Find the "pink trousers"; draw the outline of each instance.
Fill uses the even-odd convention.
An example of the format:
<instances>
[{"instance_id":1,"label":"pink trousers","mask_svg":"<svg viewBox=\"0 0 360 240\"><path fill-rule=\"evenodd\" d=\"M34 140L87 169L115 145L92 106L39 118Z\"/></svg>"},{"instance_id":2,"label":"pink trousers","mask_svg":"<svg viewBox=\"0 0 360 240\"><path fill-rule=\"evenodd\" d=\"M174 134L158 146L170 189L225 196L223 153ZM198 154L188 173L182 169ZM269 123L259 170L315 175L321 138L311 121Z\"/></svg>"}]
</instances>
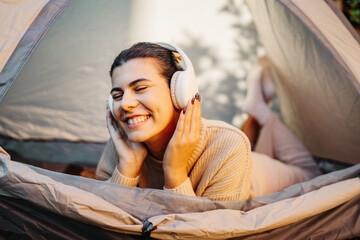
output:
<instances>
[{"instance_id":1,"label":"pink trousers","mask_svg":"<svg viewBox=\"0 0 360 240\"><path fill-rule=\"evenodd\" d=\"M251 187L250 198L260 196L279 191L291 185L308 180L316 176L321 174L319 169L311 154L301 142L278 118L273 112L269 117L267 121L261 129L255 150L252 154L253 162L253 169L251 181Z\"/></svg>"}]
</instances>

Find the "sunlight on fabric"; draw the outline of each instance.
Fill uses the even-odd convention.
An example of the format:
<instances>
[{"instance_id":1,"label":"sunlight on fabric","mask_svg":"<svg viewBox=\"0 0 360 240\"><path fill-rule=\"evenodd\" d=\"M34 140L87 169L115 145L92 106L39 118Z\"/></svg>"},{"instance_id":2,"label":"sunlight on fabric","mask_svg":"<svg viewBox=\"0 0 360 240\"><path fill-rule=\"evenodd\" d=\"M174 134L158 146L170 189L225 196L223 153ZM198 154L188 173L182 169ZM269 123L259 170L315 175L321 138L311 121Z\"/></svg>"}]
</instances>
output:
<instances>
[{"instance_id":1,"label":"sunlight on fabric","mask_svg":"<svg viewBox=\"0 0 360 240\"><path fill-rule=\"evenodd\" d=\"M38 14L48 1L49 0L38 0L28 1L25 0L21 1L1 1L0 4L0 73L24 34Z\"/></svg>"}]
</instances>

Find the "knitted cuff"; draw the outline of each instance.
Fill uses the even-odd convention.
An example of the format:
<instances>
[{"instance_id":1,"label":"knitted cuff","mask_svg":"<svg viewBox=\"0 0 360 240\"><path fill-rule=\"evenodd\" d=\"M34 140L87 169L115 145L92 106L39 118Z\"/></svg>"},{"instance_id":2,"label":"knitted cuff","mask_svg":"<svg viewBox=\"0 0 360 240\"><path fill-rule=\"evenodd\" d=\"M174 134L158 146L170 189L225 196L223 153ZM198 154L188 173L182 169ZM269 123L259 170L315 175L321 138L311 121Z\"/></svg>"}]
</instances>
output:
<instances>
[{"instance_id":1,"label":"knitted cuff","mask_svg":"<svg viewBox=\"0 0 360 240\"><path fill-rule=\"evenodd\" d=\"M174 188L168 189L164 186L163 189L175 192L186 195L192 196L196 196L195 192L194 192L189 176L183 183L178 186Z\"/></svg>"},{"instance_id":2,"label":"knitted cuff","mask_svg":"<svg viewBox=\"0 0 360 240\"><path fill-rule=\"evenodd\" d=\"M118 171L117 167L116 166L110 179L109 180L110 182L117 183L117 184L132 187L136 187L139 181L139 176L138 176L134 178L129 178L123 175Z\"/></svg>"}]
</instances>

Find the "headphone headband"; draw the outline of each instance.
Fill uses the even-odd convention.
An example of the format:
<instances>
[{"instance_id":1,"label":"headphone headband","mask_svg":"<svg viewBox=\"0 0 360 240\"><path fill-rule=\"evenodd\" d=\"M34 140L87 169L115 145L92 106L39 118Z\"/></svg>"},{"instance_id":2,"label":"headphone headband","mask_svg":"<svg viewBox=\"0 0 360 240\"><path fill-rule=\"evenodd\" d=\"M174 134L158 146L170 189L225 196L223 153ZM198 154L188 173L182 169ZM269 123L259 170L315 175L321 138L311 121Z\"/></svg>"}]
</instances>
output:
<instances>
[{"instance_id":1,"label":"headphone headband","mask_svg":"<svg viewBox=\"0 0 360 240\"><path fill-rule=\"evenodd\" d=\"M190 60L184 52L179 48L174 45L168 43L162 42L156 42L154 43L169 50L174 51L179 53L182 58L183 61L185 66L185 71L190 71L194 73L194 70L192 64Z\"/></svg>"},{"instance_id":2,"label":"headphone headband","mask_svg":"<svg viewBox=\"0 0 360 240\"><path fill-rule=\"evenodd\" d=\"M184 65L185 69L182 71L176 71L172 77L170 87L171 91L171 95L174 106L178 109L183 109L186 107L187 103L198 91L198 86L194 71L192 64L190 60L184 52L179 48L173 45L167 43L161 42L154 43L169 50L179 53L182 58Z\"/></svg>"}]
</instances>

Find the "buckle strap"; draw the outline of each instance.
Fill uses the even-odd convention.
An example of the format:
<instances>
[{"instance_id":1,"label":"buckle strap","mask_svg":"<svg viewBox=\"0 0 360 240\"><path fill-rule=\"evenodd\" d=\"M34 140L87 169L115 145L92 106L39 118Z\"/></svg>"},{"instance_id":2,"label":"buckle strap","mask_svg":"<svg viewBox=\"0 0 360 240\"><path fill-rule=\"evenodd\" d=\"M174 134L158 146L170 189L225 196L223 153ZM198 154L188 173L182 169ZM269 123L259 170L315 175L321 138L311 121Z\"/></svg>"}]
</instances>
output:
<instances>
[{"instance_id":1,"label":"buckle strap","mask_svg":"<svg viewBox=\"0 0 360 240\"><path fill-rule=\"evenodd\" d=\"M158 228L156 227L158 226L153 226L153 224L149 221L146 219L141 221L143 224L142 231L142 235L143 235L148 238L149 238L152 231Z\"/></svg>"}]
</instances>

